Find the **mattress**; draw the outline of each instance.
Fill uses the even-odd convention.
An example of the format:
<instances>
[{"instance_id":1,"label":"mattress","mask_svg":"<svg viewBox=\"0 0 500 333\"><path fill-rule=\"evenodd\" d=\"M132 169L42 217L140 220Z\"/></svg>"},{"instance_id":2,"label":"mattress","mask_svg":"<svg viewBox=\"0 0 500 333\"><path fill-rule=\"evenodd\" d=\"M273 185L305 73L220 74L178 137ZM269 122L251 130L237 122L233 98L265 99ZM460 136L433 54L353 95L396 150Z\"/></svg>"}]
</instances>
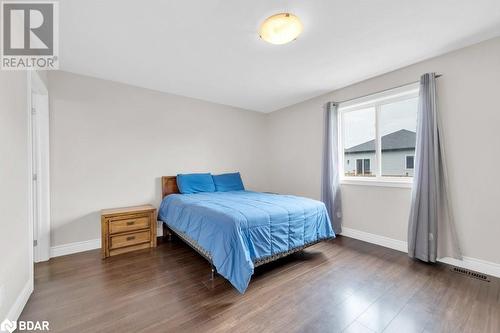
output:
<instances>
[{"instance_id":1,"label":"mattress","mask_svg":"<svg viewBox=\"0 0 500 333\"><path fill-rule=\"evenodd\" d=\"M172 229L185 235L211 257L217 272L223 276L242 294L246 289L254 270L254 261L268 257L325 239L335 237L325 206L322 202L303 197L246 191L231 191L229 192L218 192L187 194L171 194L164 198L159 209L159 218Z\"/></svg>"}]
</instances>

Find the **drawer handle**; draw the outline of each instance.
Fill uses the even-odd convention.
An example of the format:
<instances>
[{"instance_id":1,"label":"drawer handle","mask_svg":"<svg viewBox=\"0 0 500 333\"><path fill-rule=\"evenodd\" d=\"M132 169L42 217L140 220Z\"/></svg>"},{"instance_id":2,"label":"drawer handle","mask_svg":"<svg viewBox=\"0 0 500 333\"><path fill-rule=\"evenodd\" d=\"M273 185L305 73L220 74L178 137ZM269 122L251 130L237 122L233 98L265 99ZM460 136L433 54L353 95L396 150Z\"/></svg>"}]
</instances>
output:
<instances>
[{"instance_id":1,"label":"drawer handle","mask_svg":"<svg viewBox=\"0 0 500 333\"><path fill-rule=\"evenodd\" d=\"M135 221L131 221L127 222L127 225L130 226L135 224Z\"/></svg>"},{"instance_id":2,"label":"drawer handle","mask_svg":"<svg viewBox=\"0 0 500 333\"><path fill-rule=\"evenodd\" d=\"M135 239L135 236L128 236L127 239L127 241L130 241Z\"/></svg>"}]
</instances>

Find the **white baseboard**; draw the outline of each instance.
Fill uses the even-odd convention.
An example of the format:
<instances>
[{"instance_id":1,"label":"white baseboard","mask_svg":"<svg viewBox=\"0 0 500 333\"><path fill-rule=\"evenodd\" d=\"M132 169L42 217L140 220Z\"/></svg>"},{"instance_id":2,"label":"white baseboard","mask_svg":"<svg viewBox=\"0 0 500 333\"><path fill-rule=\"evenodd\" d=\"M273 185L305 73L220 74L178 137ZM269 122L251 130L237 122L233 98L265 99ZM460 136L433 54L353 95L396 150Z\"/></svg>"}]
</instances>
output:
<instances>
[{"instance_id":1,"label":"white baseboard","mask_svg":"<svg viewBox=\"0 0 500 333\"><path fill-rule=\"evenodd\" d=\"M50 250L50 258L66 255L97 249L101 248L101 239L94 239L92 240L84 241L65 244L51 247ZM160 220L157 225L157 237L161 237L163 234L163 228Z\"/></svg>"},{"instance_id":2,"label":"white baseboard","mask_svg":"<svg viewBox=\"0 0 500 333\"><path fill-rule=\"evenodd\" d=\"M341 235L374 244L393 249L403 252L407 253L407 242L386 237L350 228L342 227L342 231Z\"/></svg>"},{"instance_id":3,"label":"white baseboard","mask_svg":"<svg viewBox=\"0 0 500 333\"><path fill-rule=\"evenodd\" d=\"M407 253L407 242L399 240L350 228L344 227L341 235L396 250ZM462 260L447 257L445 258L438 259L438 261L455 266L472 270L500 278L500 264L495 263L479 259L464 256ZM56 257L90 250L99 249L101 246L101 240L99 239L85 241L66 244L52 247L50 251L50 257ZM158 227L158 236L161 236L162 232L162 228L160 224Z\"/></svg>"},{"instance_id":4,"label":"white baseboard","mask_svg":"<svg viewBox=\"0 0 500 333\"><path fill-rule=\"evenodd\" d=\"M94 239L90 240L65 244L51 247L50 250L50 258L82 252L101 248L101 239ZM163 233L162 221L157 221L157 237L162 237Z\"/></svg>"},{"instance_id":5,"label":"white baseboard","mask_svg":"<svg viewBox=\"0 0 500 333\"><path fill-rule=\"evenodd\" d=\"M56 257L81 252L97 249L101 248L101 239L94 239L90 240L65 244L51 247L50 252L50 257Z\"/></svg>"},{"instance_id":6,"label":"white baseboard","mask_svg":"<svg viewBox=\"0 0 500 333\"><path fill-rule=\"evenodd\" d=\"M5 319L9 319L11 321L17 321L28 300L34 289L33 288L33 284L31 280L28 280L12 306L7 314L7 316ZM4 319L2 319L2 323L3 321Z\"/></svg>"},{"instance_id":7,"label":"white baseboard","mask_svg":"<svg viewBox=\"0 0 500 333\"><path fill-rule=\"evenodd\" d=\"M341 235L385 247L407 253L407 242L386 237L350 228L342 227L342 231ZM492 276L499 277L500 279L500 264L495 263L479 259L464 256L462 260L448 257L438 259L439 262L471 270Z\"/></svg>"}]
</instances>

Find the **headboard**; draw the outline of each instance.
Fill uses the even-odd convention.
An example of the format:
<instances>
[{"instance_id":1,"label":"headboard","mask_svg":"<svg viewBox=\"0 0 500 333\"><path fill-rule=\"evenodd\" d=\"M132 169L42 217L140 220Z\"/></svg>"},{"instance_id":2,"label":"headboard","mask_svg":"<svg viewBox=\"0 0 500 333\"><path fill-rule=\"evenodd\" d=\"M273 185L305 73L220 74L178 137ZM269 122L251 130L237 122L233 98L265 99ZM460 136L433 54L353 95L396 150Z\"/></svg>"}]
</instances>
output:
<instances>
[{"instance_id":1,"label":"headboard","mask_svg":"<svg viewBox=\"0 0 500 333\"><path fill-rule=\"evenodd\" d=\"M161 180L162 182L162 199L171 194L180 193L177 184L176 180L176 176L162 176Z\"/></svg>"}]
</instances>

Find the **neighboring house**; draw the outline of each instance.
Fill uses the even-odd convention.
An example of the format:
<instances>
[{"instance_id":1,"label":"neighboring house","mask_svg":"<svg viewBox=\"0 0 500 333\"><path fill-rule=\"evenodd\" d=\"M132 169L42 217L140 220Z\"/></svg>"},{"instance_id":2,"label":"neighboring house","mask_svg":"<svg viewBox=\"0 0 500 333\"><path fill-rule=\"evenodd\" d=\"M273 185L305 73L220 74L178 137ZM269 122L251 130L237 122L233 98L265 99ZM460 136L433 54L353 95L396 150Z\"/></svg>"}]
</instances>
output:
<instances>
[{"instance_id":1,"label":"neighboring house","mask_svg":"<svg viewBox=\"0 0 500 333\"><path fill-rule=\"evenodd\" d=\"M416 133L408 130L403 129L398 131L382 136L382 176L413 176ZM345 149L344 154L344 168L346 176L350 176L371 175L375 167L375 139L367 142Z\"/></svg>"}]
</instances>

